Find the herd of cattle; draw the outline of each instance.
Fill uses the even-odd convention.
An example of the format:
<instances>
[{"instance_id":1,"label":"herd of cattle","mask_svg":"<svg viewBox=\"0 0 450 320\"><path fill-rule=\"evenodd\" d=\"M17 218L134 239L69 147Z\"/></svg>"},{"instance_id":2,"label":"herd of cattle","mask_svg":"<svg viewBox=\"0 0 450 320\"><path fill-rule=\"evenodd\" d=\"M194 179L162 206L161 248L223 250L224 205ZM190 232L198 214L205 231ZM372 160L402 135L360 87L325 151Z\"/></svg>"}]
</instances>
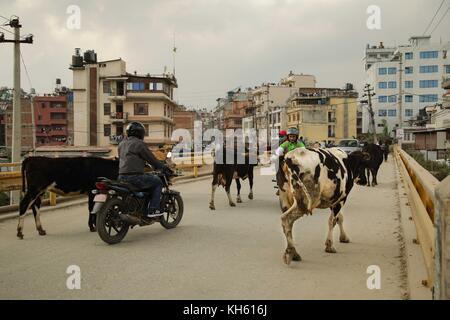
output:
<instances>
[{"instance_id":1,"label":"herd of cattle","mask_svg":"<svg viewBox=\"0 0 450 320\"><path fill-rule=\"evenodd\" d=\"M369 143L362 150L348 154L337 148L322 149L304 148L295 149L280 160L277 175L280 201L283 213L281 217L283 230L287 241L287 247L283 257L286 264L301 259L294 246L292 228L295 221L305 214L311 214L314 208L330 208L331 212L328 224L329 230L325 245L327 252L337 252L333 246L332 231L337 223L340 229L340 242L350 242L343 228L343 216L342 209L354 183L376 186L377 182L377 174L383 159L383 153L379 145ZM40 235L47 234L41 225L39 212L43 196L47 190L60 195L71 195L88 194L89 217L88 224L91 231L95 231L96 216L91 213L93 206L93 195L90 191L94 189L98 177L117 179L120 161L91 157L62 158L30 157L22 162L22 189L24 195L20 203L20 213L17 231L17 236L22 239L25 213L31 208L34 215L37 230ZM249 199L253 199L253 173L256 163L251 162L247 149L244 163L231 162L214 163L211 199L209 206L211 210L215 210L214 195L218 185L224 186L230 206L236 206L231 197L230 190L231 185L234 179L237 186L237 203L243 202L240 196L241 181L248 178L250 186ZM223 150L224 156L228 150Z\"/></svg>"}]
</instances>

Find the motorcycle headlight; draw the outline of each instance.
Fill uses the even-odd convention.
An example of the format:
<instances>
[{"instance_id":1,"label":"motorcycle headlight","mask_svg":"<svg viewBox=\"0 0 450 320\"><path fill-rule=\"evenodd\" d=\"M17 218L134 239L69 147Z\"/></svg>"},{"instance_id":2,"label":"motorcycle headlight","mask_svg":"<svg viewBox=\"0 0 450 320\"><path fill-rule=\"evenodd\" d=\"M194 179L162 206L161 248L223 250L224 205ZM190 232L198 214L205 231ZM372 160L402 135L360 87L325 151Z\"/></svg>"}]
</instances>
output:
<instances>
[{"instance_id":1,"label":"motorcycle headlight","mask_svg":"<svg viewBox=\"0 0 450 320\"><path fill-rule=\"evenodd\" d=\"M115 195L116 193L116 191L114 190L109 190L108 193L110 195Z\"/></svg>"},{"instance_id":2,"label":"motorcycle headlight","mask_svg":"<svg viewBox=\"0 0 450 320\"><path fill-rule=\"evenodd\" d=\"M99 193L97 189L95 189L91 191L92 195L93 193L94 195Z\"/></svg>"}]
</instances>

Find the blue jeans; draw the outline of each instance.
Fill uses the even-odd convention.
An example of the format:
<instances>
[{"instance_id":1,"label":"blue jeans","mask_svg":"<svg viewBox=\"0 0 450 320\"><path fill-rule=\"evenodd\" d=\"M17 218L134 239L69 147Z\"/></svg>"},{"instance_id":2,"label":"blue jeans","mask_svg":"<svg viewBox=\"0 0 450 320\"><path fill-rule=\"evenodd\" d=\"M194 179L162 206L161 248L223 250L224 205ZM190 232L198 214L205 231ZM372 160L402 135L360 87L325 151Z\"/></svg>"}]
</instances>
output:
<instances>
[{"instance_id":1,"label":"blue jeans","mask_svg":"<svg viewBox=\"0 0 450 320\"><path fill-rule=\"evenodd\" d=\"M152 211L156 209L159 209L160 205L161 194L163 186L163 184L161 180L158 176L150 174L145 174L141 175L119 175L119 180L124 181L130 183L140 189L150 192L150 199L148 207L149 211Z\"/></svg>"}]
</instances>

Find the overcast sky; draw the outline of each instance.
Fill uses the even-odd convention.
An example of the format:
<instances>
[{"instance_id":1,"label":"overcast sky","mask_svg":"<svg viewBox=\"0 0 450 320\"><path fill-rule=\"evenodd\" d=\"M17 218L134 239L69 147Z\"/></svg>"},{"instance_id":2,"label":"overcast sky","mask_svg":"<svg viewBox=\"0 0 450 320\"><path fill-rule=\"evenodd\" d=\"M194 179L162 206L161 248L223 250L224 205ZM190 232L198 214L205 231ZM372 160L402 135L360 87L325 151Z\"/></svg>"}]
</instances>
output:
<instances>
[{"instance_id":1,"label":"overcast sky","mask_svg":"<svg viewBox=\"0 0 450 320\"><path fill-rule=\"evenodd\" d=\"M56 78L61 78L64 86L72 87L72 74L68 68L75 47L96 50L99 60L122 58L127 62L127 72L162 74L165 65L171 71L173 67L172 49L175 35L176 47L176 74L179 86L177 97L180 104L211 108L215 106L217 98L225 95L226 91L240 86L244 88L258 85L264 82L277 82L291 70L296 73L314 74L317 79L317 85L323 87L341 87L348 81L360 89L364 79L363 57L366 44L377 44L382 40L386 45L405 44L411 35L422 35L442 0L370 0L160 0L97 0L93 1L37 0L0 0L0 15L8 18L12 15L19 16L23 25L22 34L31 33L35 34L34 45L22 45L22 53L33 84L39 94L52 92ZM0 47L0 86L12 87L13 61L13 45L2 43ZM369 30L365 24L369 16L366 12L369 5L378 5L381 10L381 30ZM66 12L69 5L78 5L81 11L81 29L67 29L66 22L70 15ZM435 42L450 40L450 12L432 35ZM434 23L436 24L450 5L450 0L445 1ZM22 87L27 91L31 88L22 69ZM5 33L9 39L13 34Z\"/></svg>"}]
</instances>

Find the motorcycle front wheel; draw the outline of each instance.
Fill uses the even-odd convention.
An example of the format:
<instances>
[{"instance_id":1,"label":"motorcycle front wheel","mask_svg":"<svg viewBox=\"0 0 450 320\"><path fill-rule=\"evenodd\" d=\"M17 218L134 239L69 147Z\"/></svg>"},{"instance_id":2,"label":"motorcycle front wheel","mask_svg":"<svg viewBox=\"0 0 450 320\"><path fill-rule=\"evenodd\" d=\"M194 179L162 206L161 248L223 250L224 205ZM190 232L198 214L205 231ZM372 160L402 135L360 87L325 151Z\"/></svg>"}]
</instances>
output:
<instances>
[{"instance_id":1,"label":"motorcycle front wheel","mask_svg":"<svg viewBox=\"0 0 450 320\"><path fill-rule=\"evenodd\" d=\"M165 210L166 210L161 218L160 224L166 229L170 229L174 228L178 225L182 218L184 209L184 206L182 198L180 195L171 195L167 201Z\"/></svg>"},{"instance_id":2,"label":"motorcycle front wheel","mask_svg":"<svg viewBox=\"0 0 450 320\"><path fill-rule=\"evenodd\" d=\"M105 242L109 244L116 244L122 241L126 235L129 229L129 224L121 220L119 216L122 213L124 213L123 206L124 205L122 201L116 198L111 198L105 202L105 203L97 214L96 227L97 225L97 231L101 239Z\"/></svg>"}]
</instances>

